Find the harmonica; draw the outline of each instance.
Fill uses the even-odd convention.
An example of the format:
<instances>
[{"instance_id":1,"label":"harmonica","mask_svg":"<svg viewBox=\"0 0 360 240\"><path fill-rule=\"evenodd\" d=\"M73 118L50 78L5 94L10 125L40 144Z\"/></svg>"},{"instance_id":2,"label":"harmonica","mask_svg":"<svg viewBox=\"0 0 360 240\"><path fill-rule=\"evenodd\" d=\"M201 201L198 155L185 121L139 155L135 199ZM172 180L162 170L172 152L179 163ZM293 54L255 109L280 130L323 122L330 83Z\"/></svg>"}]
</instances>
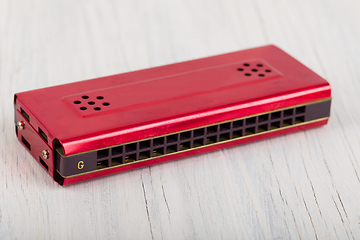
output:
<instances>
[{"instance_id":1,"label":"harmonica","mask_svg":"<svg viewBox=\"0 0 360 240\"><path fill-rule=\"evenodd\" d=\"M45 171L60 185L67 185L116 173L122 172L228 147L315 127L327 124L330 115L331 95L331 88L328 82L279 48L270 45L262 47L136 71L19 93L14 95L15 117L15 129L18 140L30 153Z\"/></svg>"}]
</instances>

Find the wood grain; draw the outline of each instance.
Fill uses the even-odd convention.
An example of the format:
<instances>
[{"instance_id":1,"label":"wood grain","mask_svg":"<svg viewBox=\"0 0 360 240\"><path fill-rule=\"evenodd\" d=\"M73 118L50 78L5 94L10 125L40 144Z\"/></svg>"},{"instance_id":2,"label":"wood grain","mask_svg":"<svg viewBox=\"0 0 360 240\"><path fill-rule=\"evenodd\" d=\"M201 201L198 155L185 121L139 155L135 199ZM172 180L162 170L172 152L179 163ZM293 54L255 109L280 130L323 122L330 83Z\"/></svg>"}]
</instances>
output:
<instances>
[{"instance_id":1,"label":"wood grain","mask_svg":"<svg viewBox=\"0 0 360 240\"><path fill-rule=\"evenodd\" d=\"M120 1L0 0L0 239L360 239L360 67L360 27L360 2L356 0L337 1L333 0L267 0L220 0L196 1L190 0ZM263 45L276 44L327 79L332 85L333 102L331 117L327 126L215 152L65 187L58 187L15 139L13 121L13 93L18 92L203 57Z\"/></svg>"}]
</instances>

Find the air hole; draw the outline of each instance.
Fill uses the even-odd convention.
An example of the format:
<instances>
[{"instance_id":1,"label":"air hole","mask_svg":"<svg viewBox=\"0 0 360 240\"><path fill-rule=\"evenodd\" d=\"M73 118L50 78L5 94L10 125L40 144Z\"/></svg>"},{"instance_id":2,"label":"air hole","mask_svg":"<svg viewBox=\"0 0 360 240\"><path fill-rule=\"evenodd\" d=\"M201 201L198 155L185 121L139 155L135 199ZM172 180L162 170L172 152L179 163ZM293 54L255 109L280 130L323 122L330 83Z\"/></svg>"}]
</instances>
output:
<instances>
[{"instance_id":1,"label":"air hole","mask_svg":"<svg viewBox=\"0 0 360 240\"><path fill-rule=\"evenodd\" d=\"M46 134L44 133L40 127L39 126L38 130L42 138L47 142L48 142L48 138Z\"/></svg>"},{"instance_id":2,"label":"air hole","mask_svg":"<svg viewBox=\"0 0 360 240\"><path fill-rule=\"evenodd\" d=\"M230 139L230 133L223 133L225 134L221 134L220 137L219 141L225 141Z\"/></svg>"},{"instance_id":3,"label":"air hole","mask_svg":"<svg viewBox=\"0 0 360 240\"><path fill-rule=\"evenodd\" d=\"M189 142L185 142L181 144L180 145L180 151L183 150L190 149L191 147L191 143Z\"/></svg>"},{"instance_id":4,"label":"air hole","mask_svg":"<svg viewBox=\"0 0 360 240\"><path fill-rule=\"evenodd\" d=\"M107 102L105 102L101 105L105 106L109 106L111 104Z\"/></svg>"},{"instance_id":5,"label":"air hole","mask_svg":"<svg viewBox=\"0 0 360 240\"><path fill-rule=\"evenodd\" d=\"M251 74L249 73L245 73L245 76L251 76Z\"/></svg>"},{"instance_id":6,"label":"air hole","mask_svg":"<svg viewBox=\"0 0 360 240\"><path fill-rule=\"evenodd\" d=\"M262 74L259 74L260 77L264 77L266 75Z\"/></svg>"},{"instance_id":7,"label":"air hole","mask_svg":"<svg viewBox=\"0 0 360 240\"><path fill-rule=\"evenodd\" d=\"M286 109L288 110L284 110L284 117L288 117L293 115L293 110L295 109Z\"/></svg>"},{"instance_id":8,"label":"air hole","mask_svg":"<svg viewBox=\"0 0 360 240\"><path fill-rule=\"evenodd\" d=\"M249 63L245 63L242 65L246 66L250 66L250 64Z\"/></svg>"},{"instance_id":9,"label":"air hole","mask_svg":"<svg viewBox=\"0 0 360 240\"><path fill-rule=\"evenodd\" d=\"M232 138L234 138L232 139L236 138L242 137L242 130L240 129L241 130L234 131L233 134Z\"/></svg>"},{"instance_id":10,"label":"air hole","mask_svg":"<svg viewBox=\"0 0 360 240\"><path fill-rule=\"evenodd\" d=\"M278 112L271 113L271 119L274 120L272 119L277 119L281 117L281 112L280 111Z\"/></svg>"},{"instance_id":11,"label":"air hole","mask_svg":"<svg viewBox=\"0 0 360 240\"><path fill-rule=\"evenodd\" d=\"M131 152L136 151L137 147L137 143L135 143L137 142L125 145L125 151L127 152Z\"/></svg>"},{"instance_id":12,"label":"air hole","mask_svg":"<svg viewBox=\"0 0 360 240\"><path fill-rule=\"evenodd\" d=\"M129 163L137 161L136 160L136 154L131 154L126 156L125 157L125 163Z\"/></svg>"},{"instance_id":13,"label":"air hole","mask_svg":"<svg viewBox=\"0 0 360 240\"><path fill-rule=\"evenodd\" d=\"M156 148L158 149L154 149L153 152L153 157L157 157L163 155L164 155L164 148Z\"/></svg>"},{"instance_id":14,"label":"air hole","mask_svg":"<svg viewBox=\"0 0 360 240\"><path fill-rule=\"evenodd\" d=\"M271 129L273 129L280 128L281 124L279 120L278 122L275 122L271 123L271 127L270 125Z\"/></svg>"},{"instance_id":15,"label":"air hole","mask_svg":"<svg viewBox=\"0 0 360 240\"><path fill-rule=\"evenodd\" d=\"M150 151L142 151L144 152L140 152L139 155L139 160L142 160L150 158Z\"/></svg>"},{"instance_id":16,"label":"air hole","mask_svg":"<svg viewBox=\"0 0 360 240\"><path fill-rule=\"evenodd\" d=\"M266 124L258 126L258 133L261 132L267 131L268 130L268 126L269 125Z\"/></svg>"},{"instance_id":17,"label":"air hole","mask_svg":"<svg viewBox=\"0 0 360 240\"><path fill-rule=\"evenodd\" d=\"M266 69L265 72L271 72L271 70L270 69Z\"/></svg>"},{"instance_id":18,"label":"air hole","mask_svg":"<svg viewBox=\"0 0 360 240\"><path fill-rule=\"evenodd\" d=\"M132 155L127 155L125 158L125 163L128 163L136 161L136 154L130 154Z\"/></svg>"},{"instance_id":19,"label":"air hole","mask_svg":"<svg viewBox=\"0 0 360 240\"><path fill-rule=\"evenodd\" d=\"M105 98L102 96L99 96L95 97L99 100L101 100Z\"/></svg>"},{"instance_id":20,"label":"air hole","mask_svg":"<svg viewBox=\"0 0 360 240\"><path fill-rule=\"evenodd\" d=\"M246 125L248 125L256 123L256 117L253 117L246 119Z\"/></svg>"},{"instance_id":21,"label":"air hole","mask_svg":"<svg viewBox=\"0 0 360 240\"><path fill-rule=\"evenodd\" d=\"M236 69L239 71L243 71L245 69L241 68Z\"/></svg>"},{"instance_id":22,"label":"air hole","mask_svg":"<svg viewBox=\"0 0 360 240\"><path fill-rule=\"evenodd\" d=\"M80 110L87 110L87 108L85 107L80 107Z\"/></svg>"},{"instance_id":23,"label":"air hole","mask_svg":"<svg viewBox=\"0 0 360 240\"><path fill-rule=\"evenodd\" d=\"M178 134L172 134L174 135L170 135L166 137L167 139L167 143L170 143L177 142Z\"/></svg>"},{"instance_id":24,"label":"air hole","mask_svg":"<svg viewBox=\"0 0 360 240\"><path fill-rule=\"evenodd\" d=\"M297 117L295 118L295 122L296 124L300 123L305 122L305 117L303 116L299 117Z\"/></svg>"},{"instance_id":25,"label":"air hole","mask_svg":"<svg viewBox=\"0 0 360 240\"><path fill-rule=\"evenodd\" d=\"M258 67L263 67L263 64L257 64Z\"/></svg>"},{"instance_id":26,"label":"air hole","mask_svg":"<svg viewBox=\"0 0 360 240\"><path fill-rule=\"evenodd\" d=\"M29 115L21 108L20 109L21 113L29 123L30 120Z\"/></svg>"},{"instance_id":27,"label":"air hole","mask_svg":"<svg viewBox=\"0 0 360 240\"><path fill-rule=\"evenodd\" d=\"M180 133L180 140L183 140L191 138L191 131L186 131L188 132L184 132Z\"/></svg>"},{"instance_id":28,"label":"air hole","mask_svg":"<svg viewBox=\"0 0 360 240\"><path fill-rule=\"evenodd\" d=\"M122 163L122 157L114 157L116 158L112 158L111 161L111 165L112 167L115 166L123 164Z\"/></svg>"},{"instance_id":29,"label":"air hole","mask_svg":"<svg viewBox=\"0 0 360 240\"><path fill-rule=\"evenodd\" d=\"M250 135L255 134L255 127L250 127L252 128L246 128L245 135Z\"/></svg>"},{"instance_id":30,"label":"air hole","mask_svg":"<svg viewBox=\"0 0 360 240\"><path fill-rule=\"evenodd\" d=\"M207 133L210 134L217 133L218 131L218 125L214 125L214 126L207 127Z\"/></svg>"},{"instance_id":31,"label":"air hole","mask_svg":"<svg viewBox=\"0 0 360 240\"><path fill-rule=\"evenodd\" d=\"M199 140L194 140L193 146L194 148L199 147L204 145L204 140L202 139L197 139Z\"/></svg>"},{"instance_id":32,"label":"air hole","mask_svg":"<svg viewBox=\"0 0 360 240\"><path fill-rule=\"evenodd\" d=\"M108 149L105 149L97 151L97 157L98 159L108 157L109 155L109 150Z\"/></svg>"},{"instance_id":33,"label":"air hole","mask_svg":"<svg viewBox=\"0 0 360 240\"><path fill-rule=\"evenodd\" d=\"M238 128L243 126L243 120L236 120L238 121L234 121L233 124L233 128Z\"/></svg>"},{"instance_id":34,"label":"air hole","mask_svg":"<svg viewBox=\"0 0 360 240\"><path fill-rule=\"evenodd\" d=\"M252 69L253 72L257 72L259 70L255 69Z\"/></svg>"},{"instance_id":35,"label":"air hole","mask_svg":"<svg viewBox=\"0 0 360 240\"><path fill-rule=\"evenodd\" d=\"M122 154L123 146L120 146L112 148L112 155L117 155Z\"/></svg>"},{"instance_id":36,"label":"air hole","mask_svg":"<svg viewBox=\"0 0 360 240\"><path fill-rule=\"evenodd\" d=\"M300 114L305 112L305 106L301 106L303 107L297 107L296 110L296 114Z\"/></svg>"},{"instance_id":37,"label":"air hole","mask_svg":"<svg viewBox=\"0 0 360 240\"><path fill-rule=\"evenodd\" d=\"M90 97L86 95L84 95L83 97L82 95L82 99L88 99Z\"/></svg>"},{"instance_id":38,"label":"air hole","mask_svg":"<svg viewBox=\"0 0 360 240\"><path fill-rule=\"evenodd\" d=\"M146 141L141 141L139 144L139 148L142 149L149 148L150 146L150 140L144 140Z\"/></svg>"},{"instance_id":39,"label":"air hole","mask_svg":"<svg viewBox=\"0 0 360 240\"><path fill-rule=\"evenodd\" d=\"M217 142L217 136L210 136L212 137L208 137L206 140L206 144L209 145L207 144L212 144Z\"/></svg>"},{"instance_id":40,"label":"air hole","mask_svg":"<svg viewBox=\"0 0 360 240\"><path fill-rule=\"evenodd\" d=\"M265 115L261 115L258 117L259 121L259 122L263 122L268 120L269 118L269 114L263 114Z\"/></svg>"},{"instance_id":41,"label":"air hole","mask_svg":"<svg viewBox=\"0 0 360 240\"><path fill-rule=\"evenodd\" d=\"M108 160L106 159L107 160L98 161L97 164L97 169L101 169L109 167L108 166Z\"/></svg>"},{"instance_id":42,"label":"air hole","mask_svg":"<svg viewBox=\"0 0 360 240\"><path fill-rule=\"evenodd\" d=\"M194 130L194 137L199 137L204 135L204 130L206 129L202 128L200 129L198 129Z\"/></svg>"},{"instance_id":43,"label":"air hole","mask_svg":"<svg viewBox=\"0 0 360 240\"><path fill-rule=\"evenodd\" d=\"M44 168L48 171L48 165L43 161L41 157L39 157L40 162Z\"/></svg>"},{"instance_id":44,"label":"air hole","mask_svg":"<svg viewBox=\"0 0 360 240\"><path fill-rule=\"evenodd\" d=\"M21 139L24 144L28 149L30 152L31 150L31 146L29 142L22 136Z\"/></svg>"},{"instance_id":45,"label":"air hole","mask_svg":"<svg viewBox=\"0 0 360 240\"><path fill-rule=\"evenodd\" d=\"M95 107L94 110L97 111L101 110L101 108L99 107Z\"/></svg>"},{"instance_id":46,"label":"air hole","mask_svg":"<svg viewBox=\"0 0 360 240\"><path fill-rule=\"evenodd\" d=\"M76 100L75 102L74 100L74 104L81 104L81 101Z\"/></svg>"},{"instance_id":47,"label":"air hole","mask_svg":"<svg viewBox=\"0 0 360 240\"><path fill-rule=\"evenodd\" d=\"M168 154L172 153L177 152L177 145L175 144L176 145L167 146L166 151L167 155Z\"/></svg>"},{"instance_id":48,"label":"air hole","mask_svg":"<svg viewBox=\"0 0 360 240\"><path fill-rule=\"evenodd\" d=\"M230 121L229 123L226 123L220 124L220 131L225 131L230 130L231 125Z\"/></svg>"},{"instance_id":49,"label":"air hole","mask_svg":"<svg viewBox=\"0 0 360 240\"><path fill-rule=\"evenodd\" d=\"M90 105L94 105L96 103L92 101L91 101L87 103Z\"/></svg>"},{"instance_id":50,"label":"air hole","mask_svg":"<svg viewBox=\"0 0 360 240\"><path fill-rule=\"evenodd\" d=\"M156 147L164 144L164 137L160 137L160 138L153 139L153 146Z\"/></svg>"},{"instance_id":51,"label":"air hole","mask_svg":"<svg viewBox=\"0 0 360 240\"><path fill-rule=\"evenodd\" d=\"M283 121L283 127L289 126L293 124L292 119L287 119Z\"/></svg>"}]
</instances>

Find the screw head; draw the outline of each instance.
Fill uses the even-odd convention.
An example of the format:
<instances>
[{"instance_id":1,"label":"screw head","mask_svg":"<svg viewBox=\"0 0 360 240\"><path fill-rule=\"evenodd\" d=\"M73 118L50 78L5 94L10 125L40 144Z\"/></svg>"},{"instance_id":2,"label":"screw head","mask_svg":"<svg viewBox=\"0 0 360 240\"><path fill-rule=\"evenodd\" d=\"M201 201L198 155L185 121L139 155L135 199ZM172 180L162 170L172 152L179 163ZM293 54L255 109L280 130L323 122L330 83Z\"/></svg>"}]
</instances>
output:
<instances>
[{"instance_id":1,"label":"screw head","mask_svg":"<svg viewBox=\"0 0 360 240\"><path fill-rule=\"evenodd\" d=\"M24 122L20 121L19 120L16 124L16 126L18 129L19 130L23 130L24 128L24 124L25 126Z\"/></svg>"},{"instance_id":2,"label":"screw head","mask_svg":"<svg viewBox=\"0 0 360 240\"><path fill-rule=\"evenodd\" d=\"M47 150L43 150L42 152L42 156L44 159L48 159L49 157L49 152Z\"/></svg>"}]
</instances>

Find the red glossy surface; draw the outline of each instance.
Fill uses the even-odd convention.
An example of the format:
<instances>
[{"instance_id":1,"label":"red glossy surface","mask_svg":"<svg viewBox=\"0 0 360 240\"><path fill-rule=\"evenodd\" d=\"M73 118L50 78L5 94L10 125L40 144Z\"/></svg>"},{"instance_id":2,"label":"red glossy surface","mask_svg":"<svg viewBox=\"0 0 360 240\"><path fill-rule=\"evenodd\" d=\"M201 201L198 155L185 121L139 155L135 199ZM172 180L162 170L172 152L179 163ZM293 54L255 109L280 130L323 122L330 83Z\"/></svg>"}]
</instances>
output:
<instances>
[{"instance_id":1,"label":"red glossy surface","mask_svg":"<svg viewBox=\"0 0 360 240\"><path fill-rule=\"evenodd\" d=\"M50 143L55 137L61 142L65 155L70 155L136 140L204 125L225 120L330 97L330 86L326 81L281 50L273 45L196 60L90 80L30 91L17 94L17 109L22 107L26 110L35 129L40 126L48 136ZM86 106L88 110L80 110L80 106ZM109 102L110 106L103 106L105 102ZM100 106L100 111L93 110ZM243 72L237 69L243 67ZM255 66L262 63L262 67ZM252 76L245 76L246 72ZM82 96L89 96L84 100ZM100 95L104 99L97 99ZM81 104L74 104L78 100ZM244 66L248 62L250 66ZM93 105L88 104L93 101Z\"/></svg>"},{"instance_id":2,"label":"red glossy surface","mask_svg":"<svg viewBox=\"0 0 360 240\"><path fill-rule=\"evenodd\" d=\"M326 124L328 120L327 119L319 121L310 123L305 125L297 126L272 132L270 132L255 136L237 140L229 142L222 143L215 145L201 148L185 152L179 153L141 162L138 162L131 164L114 168L86 174L64 179L63 185L67 185L76 183L92 179L117 173L131 170L152 165L169 161L198 154L216 150L237 145L251 142L267 138L285 134L293 132L321 126Z\"/></svg>"}]
</instances>

